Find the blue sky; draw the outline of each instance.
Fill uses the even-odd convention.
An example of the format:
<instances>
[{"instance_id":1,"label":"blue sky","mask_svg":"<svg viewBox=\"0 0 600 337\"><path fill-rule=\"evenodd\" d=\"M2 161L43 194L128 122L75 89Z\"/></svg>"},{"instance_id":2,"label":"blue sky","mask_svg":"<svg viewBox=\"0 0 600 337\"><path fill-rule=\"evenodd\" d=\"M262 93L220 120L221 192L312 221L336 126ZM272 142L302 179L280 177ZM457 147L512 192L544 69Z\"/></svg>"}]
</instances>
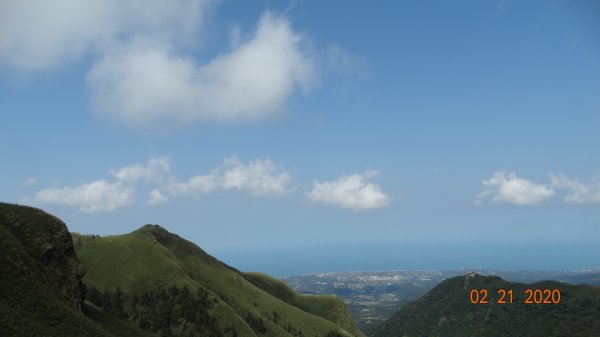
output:
<instances>
[{"instance_id":1,"label":"blue sky","mask_svg":"<svg viewBox=\"0 0 600 337\"><path fill-rule=\"evenodd\" d=\"M511 269L578 269L600 265L600 155L600 7L592 1L392 1L375 4L361 1L235 2L231 1L77 2L64 0L43 5L24 0L0 3L0 156L0 200L38 206L62 218L72 231L105 235L126 233L146 223L157 223L194 242L212 254L241 269L263 271L278 275L323 271L481 267Z\"/></svg>"}]
</instances>

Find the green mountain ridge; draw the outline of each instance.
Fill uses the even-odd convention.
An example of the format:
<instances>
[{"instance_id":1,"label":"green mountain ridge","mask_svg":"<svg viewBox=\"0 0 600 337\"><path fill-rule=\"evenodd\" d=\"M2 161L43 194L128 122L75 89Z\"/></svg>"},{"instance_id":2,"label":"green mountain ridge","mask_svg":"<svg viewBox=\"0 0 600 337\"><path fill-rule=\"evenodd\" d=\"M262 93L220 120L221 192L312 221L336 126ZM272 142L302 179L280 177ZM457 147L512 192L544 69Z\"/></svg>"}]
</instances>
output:
<instances>
[{"instance_id":1,"label":"green mountain ridge","mask_svg":"<svg viewBox=\"0 0 600 337\"><path fill-rule=\"evenodd\" d=\"M265 275L243 273L217 260L191 242L187 241L157 225L146 225L131 233L117 236L97 237L81 236L78 254L88 270L82 281L89 287L101 290L116 291L117 288L125 294L151 290L161 287L186 287L194 291L205 291L211 299L218 304L214 309L214 315L226 317L230 317L221 329L232 328L239 334L285 336L320 336L332 331L342 336L364 336L358 329L346 310L342 301L336 298L337 307L331 303L335 301L329 296L308 297L297 294L288 288L299 301L287 301L269 292L270 289L261 287L275 280ZM328 311L320 307L337 308L337 312ZM248 320L252 322L258 320L254 327L248 326Z\"/></svg>"},{"instance_id":2,"label":"green mountain ridge","mask_svg":"<svg viewBox=\"0 0 600 337\"><path fill-rule=\"evenodd\" d=\"M410 337L433 336L448 337L459 336L506 337L504 336L559 337L567 336L596 337L600 336L600 287L587 285L574 285L553 281L545 281L528 284L506 281L496 276L485 276L475 273L446 279L421 298L406 305L374 331L373 337ZM536 290L555 289L560 290L561 298L559 304L524 304L527 298L526 289ZM484 289L488 291L487 304L472 304L470 298L471 291ZM513 290L513 303L497 304L501 296L499 289Z\"/></svg>"},{"instance_id":3,"label":"green mountain ridge","mask_svg":"<svg viewBox=\"0 0 600 337\"><path fill-rule=\"evenodd\" d=\"M0 277L0 335L7 336L265 336L365 337L350 316L343 302L335 296L310 296L298 294L282 282L263 274L242 272L217 260L194 244L156 225L147 225L128 234L102 237L95 235L70 234L62 221L36 208L0 203L0 267L3 271Z\"/></svg>"}]
</instances>

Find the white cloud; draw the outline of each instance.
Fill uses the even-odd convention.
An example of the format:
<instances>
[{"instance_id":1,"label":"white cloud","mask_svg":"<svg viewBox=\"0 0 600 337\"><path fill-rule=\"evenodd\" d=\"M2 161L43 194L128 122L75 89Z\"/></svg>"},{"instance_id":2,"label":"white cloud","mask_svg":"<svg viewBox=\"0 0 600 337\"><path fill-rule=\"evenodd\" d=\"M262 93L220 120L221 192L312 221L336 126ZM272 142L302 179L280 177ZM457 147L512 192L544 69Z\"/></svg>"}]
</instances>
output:
<instances>
[{"instance_id":1,"label":"white cloud","mask_svg":"<svg viewBox=\"0 0 600 337\"><path fill-rule=\"evenodd\" d=\"M570 191L564 198L563 201L570 203L600 203L600 181L595 181L588 185L586 185L576 180L571 179L563 175L558 175L550 174L551 184L554 188Z\"/></svg>"},{"instance_id":2,"label":"white cloud","mask_svg":"<svg viewBox=\"0 0 600 337\"><path fill-rule=\"evenodd\" d=\"M317 78L314 62L302 35L294 31L285 16L267 11L260 18L255 30L249 34L233 33L231 50L200 63L193 53L205 39L201 32L201 26L213 0L129 0L58 0L54 1L6 0L0 2L0 63L27 71L51 70L67 63L90 59L91 67L86 77L90 90L92 108L97 114L134 127L157 127L168 129L196 122L214 122L225 123L260 120L278 115L284 111L287 99L298 89L307 92ZM341 57L337 58L347 63L350 59Z\"/></svg>"},{"instance_id":3,"label":"white cloud","mask_svg":"<svg viewBox=\"0 0 600 337\"><path fill-rule=\"evenodd\" d=\"M120 181L131 183L143 179L147 182L154 182L162 180L165 174L170 171L170 159L167 157L159 157L157 158L151 158L145 166L138 164L124 167L112 172L112 175Z\"/></svg>"},{"instance_id":4,"label":"white cloud","mask_svg":"<svg viewBox=\"0 0 600 337\"><path fill-rule=\"evenodd\" d=\"M134 201L136 187L135 183L142 179L150 183L157 183L163 180L164 174L168 173L170 169L170 161L168 157L157 157L150 159L146 165L135 164L110 171L116 181L98 180L72 187L54 188L44 189L35 194L34 198L25 198L24 201L39 204L52 204L75 207L84 212L108 212L131 205Z\"/></svg>"},{"instance_id":5,"label":"white cloud","mask_svg":"<svg viewBox=\"0 0 600 337\"><path fill-rule=\"evenodd\" d=\"M212 192L218 188L218 178L217 173L214 172L207 175L198 175L191 178L187 181L179 181L175 178L171 177L160 187L151 191L147 202L149 205L154 206L167 202L172 197L188 195L194 195Z\"/></svg>"},{"instance_id":6,"label":"white cloud","mask_svg":"<svg viewBox=\"0 0 600 337\"><path fill-rule=\"evenodd\" d=\"M515 205L533 205L538 204L555 195L555 192L550 188L541 184L537 184L525 179L520 178L513 172L507 174L504 172L496 172L490 179L483 181L483 191L477 196L476 203L481 204L485 199L490 198L495 202L502 203L507 203Z\"/></svg>"},{"instance_id":7,"label":"white cloud","mask_svg":"<svg viewBox=\"0 0 600 337\"><path fill-rule=\"evenodd\" d=\"M254 195L284 195L288 190L287 185L291 179L290 174L272 163L270 159L259 159L252 161L247 164L242 163L237 157L230 157L225 160L225 169L222 175L222 187L225 189L232 189L245 190Z\"/></svg>"},{"instance_id":8,"label":"white cloud","mask_svg":"<svg viewBox=\"0 0 600 337\"><path fill-rule=\"evenodd\" d=\"M302 37L293 31L287 20L267 11L260 19L254 36L236 47L228 53L222 54L206 64L200 65L189 55L185 55L168 45L136 41L127 45L117 46L103 56L93 67L87 77L91 89L93 105L99 113L133 125L149 125L166 121L181 125L193 122L230 122L268 118L282 112L287 98L298 88L308 90L316 77L312 60L301 48Z\"/></svg>"},{"instance_id":9,"label":"white cloud","mask_svg":"<svg viewBox=\"0 0 600 337\"><path fill-rule=\"evenodd\" d=\"M155 0L151 1L139 0L122 1L118 0L64 0L44 1L22 0L0 0L0 60L23 70L48 70L67 62L73 61L90 54L101 54L107 51L117 42L126 42L135 38L144 38L171 44L184 45L196 36L208 7L213 1L197 0Z\"/></svg>"},{"instance_id":10,"label":"white cloud","mask_svg":"<svg viewBox=\"0 0 600 337\"><path fill-rule=\"evenodd\" d=\"M52 204L75 207L84 212L109 212L133 204L135 197L135 193L139 188L151 189L148 195L147 204L153 206L166 202L173 197L203 194L221 190L237 190L247 192L254 196L276 196L286 194L289 190L288 185L291 179L291 175L281 167L277 166L269 159L258 159L244 163L234 156L225 159L223 164L204 175L196 175L185 181L180 181L173 176L167 176L171 169L169 157L153 157L145 164L134 164L110 171L114 181L102 179L72 187L56 187L41 190L31 198L23 198L23 202L38 204Z\"/></svg>"},{"instance_id":11,"label":"white cloud","mask_svg":"<svg viewBox=\"0 0 600 337\"><path fill-rule=\"evenodd\" d=\"M381 191L380 186L367 182L371 178L379 174L374 171L363 173L346 176L343 176L333 181L319 182L315 182L311 191L307 193L307 197L312 201L336 205L348 209L359 211L384 207L389 205L388 197Z\"/></svg>"},{"instance_id":12,"label":"white cloud","mask_svg":"<svg viewBox=\"0 0 600 337\"><path fill-rule=\"evenodd\" d=\"M324 63L325 68L335 70L341 73L344 73L362 76L368 76L371 71L369 66L365 59L348 51L337 45L333 45L326 50L322 58Z\"/></svg>"},{"instance_id":13,"label":"white cloud","mask_svg":"<svg viewBox=\"0 0 600 337\"><path fill-rule=\"evenodd\" d=\"M164 203L168 200L168 197L164 195L164 194L157 190L152 190L149 195L149 198L147 202L149 206L155 206Z\"/></svg>"},{"instance_id":14,"label":"white cloud","mask_svg":"<svg viewBox=\"0 0 600 337\"><path fill-rule=\"evenodd\" d=\"M108 182L104 180L99 180L74 187L54 188L46 189L39 191L33 198L33 203L40 203L61 205L75 207L79 208L82 212L89 212L112 211L129 205L133 202L134 190L132 186L124 185L121 181L113 182Z\"/></svg>"},{"instance_id":15,"label":"white cloud","mask_svg":"<svg viewBox=\"0 0 600 337\"><path fill-rule=\"evenodd\" d=\"M259 159L245 163L241 162L236 156L225 159L223 165L213 170L209 174L203 175L197 175L191 178L187 181L179 181L172 176L164 185L150 192L148 201L148 204L153 206L167 201L173 197L185 195L194 195L204 193L209 193L218 190L223 190L232 189L245 191L254 196L273 196L282 195L288 192L288 185L291 179L290 174L281 168L273 164L270 159Z\"/></svg>"}]
</instances>

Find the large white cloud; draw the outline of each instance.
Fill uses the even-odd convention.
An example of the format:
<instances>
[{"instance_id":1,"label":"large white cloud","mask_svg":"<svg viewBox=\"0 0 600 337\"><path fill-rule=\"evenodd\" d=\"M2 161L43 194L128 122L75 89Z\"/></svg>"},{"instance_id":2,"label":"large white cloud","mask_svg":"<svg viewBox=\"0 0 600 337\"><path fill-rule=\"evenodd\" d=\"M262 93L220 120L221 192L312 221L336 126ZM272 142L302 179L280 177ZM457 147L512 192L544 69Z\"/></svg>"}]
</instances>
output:
<instances>
[{"instance_id":1,"label":"large white cloud","mask_svg":"<svg viewBox=\"0 0 600 337\"><path fill-rule=\"evenodd\" d=\"M316 75L311 59L301 49L302 38L292 30L291 25L283 18L267 11L260 20L254 36L231 51L221 55L204 65L198 64L191 56L179 53L171 47L146 41L137 41L124 46L115 47L94 65L87 78L91 90L94 108L100 113L121 121L136 125L152 124L162 120L182 124L197 121L229 122L267 118L283 111L286 100L296 88L308 90Z\"/></svg>"},{"instance_id":2,"label":"large white cloud","mask_svg":"<svg viewBox=\"0 0 600 337\"><path fill-rule=\"evenodd\" d=\"M134 127L155 126L167 129L195 122L214 122L225 123L260 120L282 113L288 98L299 89L306 92L316 80L316 66L302 35L294 31L285 16L267 11L260 18L255 30L249 34L236 34L250 38L235 42L233 48L213 58L200 63L193 53L205 39L200 30L209 5L215 1L205 0L133 0L129 1L109 0L61 0L51 1L8 0L0 2L0 62L24 70L50 70L65 63L91 59L91 67L86 77L90 90L92 108L97 114Z\"/></svg>"},{"instance_id":3,"label":"large white cloud","mask_svg":"<svg viewBox=\"0 0 600 337\"><path fill-rule=\"evenodd\" d=\"M513 172L509 173L501 172L496 172L490 179L483 181L483 191L477 196L476 203L480 204L490 197L492 201L500 203L506 203L516 205L533 205L538 204L555 195L554 190L549 187L542 184L537 184L528 180L519 177Z\"/></svg>"},{"instance_id":4,"label":"large white cloud","mask_svg":"<svg viewBox=\"0 0 600 337\"><path fill-rule=\"evenodd\" d=\"M306 194L309 199L315 202L330 204L357 211L367 210L384 207L389 205L388 197L382 192L380 186L368 182L369 179L378 175L378 173L374 171L363 173L359 173L341 177L333 181L315 182L311 191Z\"/></svg>"},{"instance_id":5,"label":"large white cloud","mask_svg":"<svg viewBox=\"0 0 600 337\"><path fill-rule=\"evenodd\" d=\"M277 166L269 159L258 159L244 163L234 156L225 159L223 166L213 169L210 173L203 175L196 175L186 181L179 181L173 177L160 187L150 192L148 200L148 204L153 206L167 201L173 197L185 195L194 195L212 192L216 190L223 190L232 189L245 191L254 196L274 196L286 194L289 190L288 185L291 179L291 175L282 168Z\"/></svg>"},{"instance_id":6,"label":"large white cloud","mask_svg":"<svg viewBox=\"0 0 600 337\"><path fill-rule=\"evenodd\" d=\"M73 187L55 188L44 189L38 192L33 198L33 203L39 203L52 204L75 207L84 212L94 212L111 211L133 204L134 190L132 186L123 184L121 181L111 182L104 180L98 180Z\"/></svg>"},{"instance_id":7,"label":"large white cloud","mask_svg":"<svg viewBox=\"0 0 600 337\"><path fill-rule=\"evenodd\" d=\"M564 201L570 203L600 203L600 181L595 181L587 185L584 184L576 180L571 179L563 175L550 174L551 184L554 188L568 191L569 193L564 196Z\"/></svg>"},{"instance_id":8,"label":"large white cloud","mask_svg":"<svg viewBox=\"0 0 600 337\"><path fill-rule=\"evenodd\" d=\"M130 0L126 1L116 0L63 0L45 1L23 0L2 0L0 4L0 60L24 70L47 70L90 54L103 53L111 49L113 44L139 38L149 39L165 44L172 44L183 46L197 35L208 5L214 1L200 0Z\"/></svg>"}]
</instances>

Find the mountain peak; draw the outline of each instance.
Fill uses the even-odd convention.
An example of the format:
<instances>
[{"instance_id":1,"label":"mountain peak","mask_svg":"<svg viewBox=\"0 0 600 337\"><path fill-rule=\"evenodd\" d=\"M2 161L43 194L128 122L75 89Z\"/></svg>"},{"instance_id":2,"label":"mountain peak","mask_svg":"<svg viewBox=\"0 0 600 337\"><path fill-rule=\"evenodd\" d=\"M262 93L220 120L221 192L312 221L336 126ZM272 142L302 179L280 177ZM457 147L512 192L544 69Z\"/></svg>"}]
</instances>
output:
<instances>
[{"instance_id":1,"label":"mountain peak","mask_svg":"<svg viewBox=\"0 0 600 337\"><path fill-rule=\"evenodd\" d=\"M140 232L144 233L149 234L155 238L158 239L163 239L173 234L169 232L169 231L157 224L147 224L134 231L135 232Z\"/></svg>"},{"instance_id":2,"label":"mountain peak","mask_svg":"<svg viewBox=\"0 0 600 337\"><path fill-rule=\"evenodd\" d=\"M161 232L168 232L166 229L157 224L146 224L136 230L138 231L142 231Z\"/></svg>"}]
</instances>

